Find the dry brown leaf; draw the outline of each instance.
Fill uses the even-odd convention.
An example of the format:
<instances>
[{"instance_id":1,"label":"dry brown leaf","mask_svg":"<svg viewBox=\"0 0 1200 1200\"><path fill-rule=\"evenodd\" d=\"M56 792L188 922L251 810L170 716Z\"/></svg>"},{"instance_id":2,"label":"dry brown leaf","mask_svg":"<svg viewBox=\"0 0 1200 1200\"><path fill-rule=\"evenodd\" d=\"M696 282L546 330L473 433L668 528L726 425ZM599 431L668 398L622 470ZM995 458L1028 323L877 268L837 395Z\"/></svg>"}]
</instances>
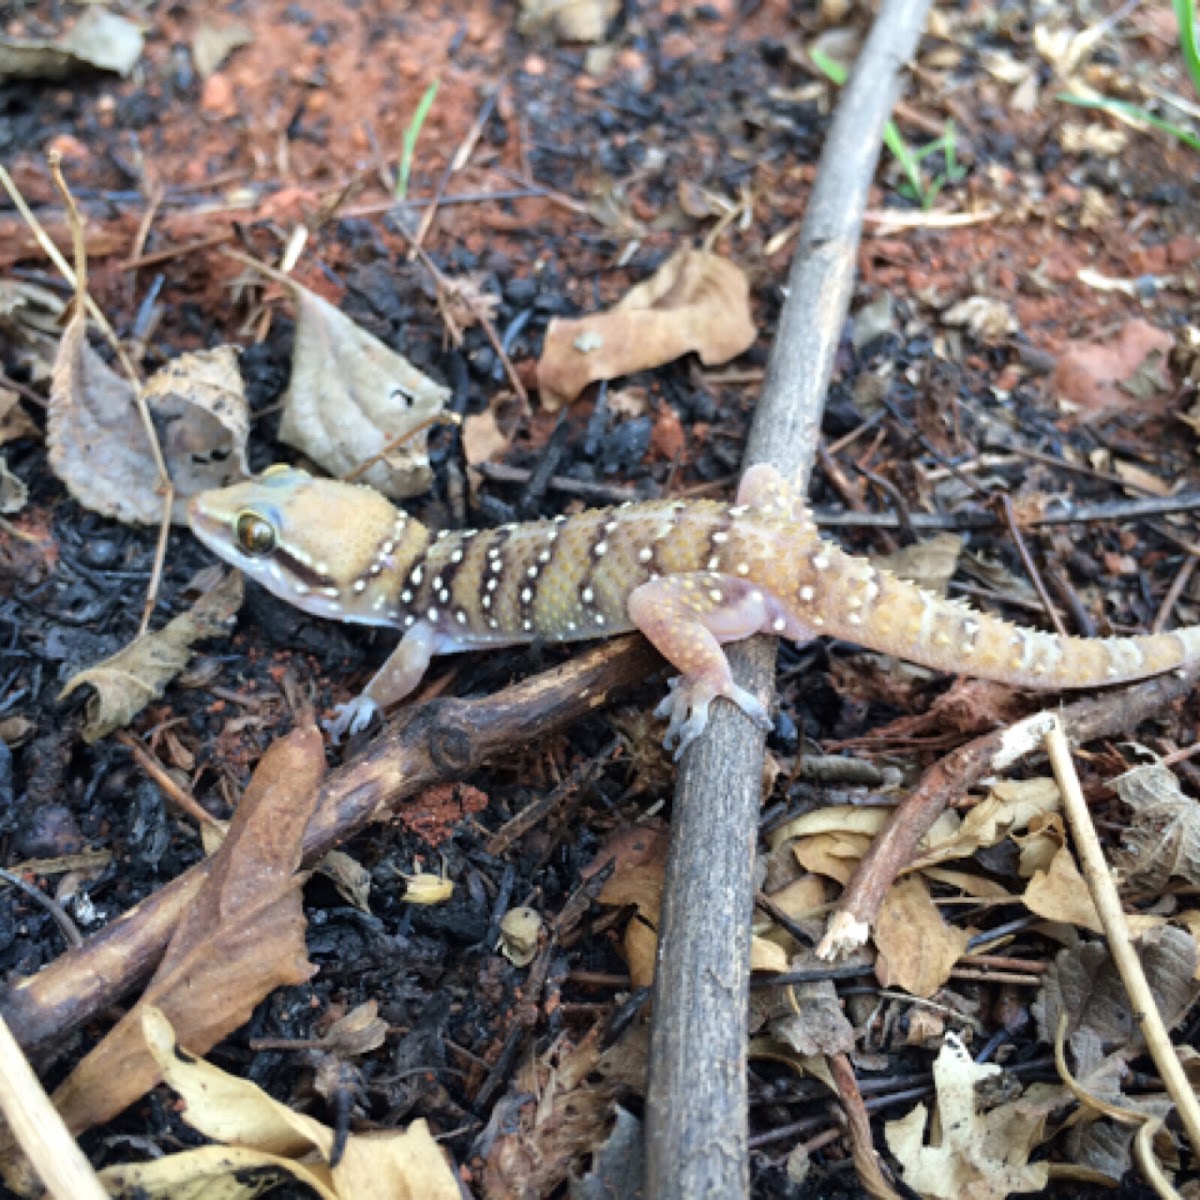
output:
<instances>
[{"instance_id":1,"label":"dry brown leaf","mask_svg":"<svg viewBox=\"0 0 1200 1200\"><path fill-rule=\"evenodd\" d=\"M180 512L187 497L236 482L250 475L245 449L249 430L249 413L235 347L223 345L214 348L180 355L163 366L146 383L142 392L153 413L163 455L178 495L173 520L181 521Z\"/></svg>"},{"instance_id":2,"label":"dry brown leaf","mask_svg":"<svg viewBox=\"0 0 1200 1200\"><path fill-rule=\"evenodd\" d=\"M593 873L599 864L615 857L617 866L597 897L597 903L611 907L635 906L636 912L625 927L623 949L634 988L647 987L653 983L657 953L657 939L668 841L664 831L624 830L613 836L590 869ZM779 945L754 935L751 945L751 970L780 971L787 969L788 955Z\"/></svg>"},{"instance_id":3,"label":"dry brown leaf","mask_svg":"<svg viewBox=\"0 0 1200 1200\"><path fill-rule=\"evenodd\" d=\"M316 873L323 875L331 881L341 896L349 903L363 912L370 912L369 900L372 880L370 871L357 860L343 851L336 850L328 852L315 869Z\"/></svg>"},{"instance_id":4,"label":"dry brown leaf","mask_svg":"<svg viewBox=\"0 0 1200 1200\"><path fill-rule=\"evenodd\" d=\"M1116 1052L1130 1058L1144 1050L1144 1043L1126 991L1106 946L1100 942L1086 942L1060 951L1052 963L1040 993L1032 1008L1042 1042L1054 1044L1060 1013L1066 1012L1068 1042L1083 1070L1093 1069L1103 1056ZM1195 978L1197 960L1196 943L1188 932L1165 925L1147 932L1134 944L1167 1030L1175 1028L1200 994L1200 985Z\"/></svg>"},{"instance_id":5,"label":"dry brown leaf","mask_svg":"<svg viewBox=\"0 0 1200 1200\"><path fill-rule=\"evenodd\" d=\"M40 438L41 434L36 425L20 403L20 396L15 392L0 386L0 445L4 445L11 441L27 438Z\"/></svg>"},{"instance_id":6,"label":"dry brown leaf","mask_svg":"<svg viewBox=\"0 0 1200 1200\"><path fill-rule=\"evenodd\" d=\"M1123 873L1131 888L1159 892L1171 877L1183 879L1192 884L1200 884L1200 808L1193 799L1183 794L1173 773L1159 763L1132 769L1111 783L1120 797L1133 811L1132 822L1122 835L1122 848L1115 856L1115 864Z\"/></svg>"},{"instance_id":7,"label":"dry brown leaf","mask_svg":"<svg viewBox=\"0 0 1200 1200\"><path fill-rule=\"evenodd\" d=\"M595 43L602 41L609 25L620 9L620 0L520 0L519 33L532 33L544 28L550 28L559 40L567 42Z\"/></svg>"},{"instance_id":8,"label":"dry brown leaf","mask_svg":"<svg viewBox=\"0 0 1200 1200\"><path fill-rule=\"evenodd\" d=\"M938 842L936 846L918 859L915 865L920 869L950 860L970 856L982 848L994 846L1014 833L1021 833L1036 819L1059 810L1060 800L1057 787L1052 778L1044 777L1030 780L998 782L982 802L970 809L954 835Z\"/></svg>"},{"instance_id":9,"label":"dry brown leaf","mask_svg":"<svg viewBox=\"0 0 1200 1200\"><path fill-rule=\"evenodd\" d=\"M378 1014L378 1002L373 999L360 1004L333 1024L320 1039L322 1049L340 1059L354 1058L369 1053L383 1045L390 1027Z\"/></svg>"},{"instance_id":10,"label":"dry brown leaf","mask_svg":"<svg viewBox=\"0 0 1200 1200\"><path fill-rule=\"evenodd\" d=\"M291 280L286 281L297 310L291 379L283 401L284 410L278 437L336 476L348 475L408 432L441 413L451 393L349 319L334 306ZM427 430L421 430L364 472L360 479L393 499L403 499L427 490L432 479L427 450Z\"/></svg>"},{"instance_id":11,"label":"dry brown leaf","mask_svg":"<svg viewBox=\"0 0 1200 1200\"><path fill-rule=\"evenodd\" d=\"M85 319L73 316L62 336L54 366L47 425L51 466L77 501L89 509L128 523L159 524L162 516L162 497L157 493L158 479L150 443L136 406L133 384L110 368L87 343ZM186 524L186 499L197 492L226 485L248 474L244 449L249 420L234 349L228 347L182 356L164 367L146 383L144 391L158 430L166 466L177 488L172 522Z\"/></svg>"},{"instance_id":12,"label":"dry brown leaf","mask_svg":"<svg viewBox=\"0 0 1200 1200\"><path fill-rule=\"evenodd\" d=\"M102 1177L106 1183L125 1189L116 1194L178 1200L184 1197L252 1197L257 1177L239 1183L239 1174L268 1170L278 1178L290 1177L314 1189L323 1200L459 1200L461 1195L455 1175L424 1121L416 1121L406 1130L349 1136L337 1167L327 1165L334 1146L334 1131L309 1117L286 1108L253 1084L229 1075L178 1047L171 1025L160 1010L150 1006L141 1013L145 1042L164 1081L184 1099L183 1120L203 1134L231 1145L213 1146L165 1157L152 1164L133 1164L107 1168ZM305 1154L306 1162L294 1161Z\"/></svg>"},{"instance_id":13,"label":"dry brown leaf","mask_svg":"<svg viewBox=\"0 0 1200 1200\"><path fill-rule=\"evenodd\" d=\"M539 948L542 920L536 910L527 906L517 906L507 912L501 922L501 951L518 969L528 966L536 956Z\"/></svg>"},{"instance_id":14,"label":"dry brown leaf","mask_svg":"<svg viewBox=\"0 0 1200 1200\"><path fill-rule=\"evenodd\" d=\"M66 1123L76 1133L115 1116L159 1081L159 1067L145 1046L142 1015L150 1007L161 1009L182 1039L200 1054L248 1020L255 1006L275 988L305 982L314 972L306 957L299 869L304 831L314 808L325 767L323 738L314 725L296 730L273 745L263 757L235 813L226 840L212 859L207 878L174 934L162 962L139 1002L77 1067L53 1097Z\"/></svg>"},{"instance_id":15,"label":"dry brown leaf","mask_svg":"<svg viewBox=\"0 0 1200 1200\"><path fill-rule=\"evenodd\" d=\"M0 37L0 81L12 79L63 79L87 67L128 75L141 56L144 39L138 25L97 5L88 8L65 36L52 40L24 39Z\"/></svg>"},{"instance_id":16,"label":"dry brown leaf","mask_svg":"<svg viewBox=\"0 0 1200 1200\"><path fill-rule=\"evenodd\" d=\"M0 456L0 514L8 515L20 511L28 500L28 489L22 480L11 472L4 457Z\"/></svg>"},{"instance_id":17,"label":"dry brown leaf","mask_svg":"<svg viewBox=\"0 0 1200 1200\"><path fill-rule=\"evenodd\" d=\"M552 1194L586 1155L605 1140L616 1097L629 1092L644 1093L649 1031L644 1025L631 1025L611 1048L600 1052L601 1030L595 1026L577 1045L559 1037L541 1056L526 1058L505 1098L494 1109L492 1127L503 1131L486 1157L481 1189L486 1200L511 1200L515 1197L540 1197Z\"/></svg>"},{"instance_id":18,"label":"dry brown leaf","mask_svg":"<svg viewBox=\"0 0 1200 1200\"><path fill-rule=\"evenodd\" d=\"M501 303L501 296L487 290L488 276L481 272L445 279L445 286L438 286L437 295L439 310L454 346L462 346L462 332L483 320L493 321Z\"/></svg>"},{"instance_id":19,"label":"dry brown leaf","mask_svg":"<svg viewBox=\"0 0 1200 1200\"><path fill-rule=\"evenodd\" d=\"M165 688L191 660L193 644L201 639L226 635L242 602L244 582L240 572L231 572L215 587L201 597L191 609L170 621L162 630L141 636L108 659L74 675L60 693L60 701L85 684L91 686L96 692L88 701L83 737L90 744L130 723L145 706L162 695Z\"/></svg>"},{"instance_id":20,"label":"dry brown leaf","mask_svg":"<svg viewBox=\"0 0 1200 1200\"><path fill-rule=\"evenodd\" d=\"M969 930L947 925L933 901L925 883L920 877L910 877L893 886L885 899L875 926L873 940L879 953L875 970L880 983L886 987L899 987L913 996L929 998L947 981L954 966L966 950L971 934Z\"/></svg>"},{"instance_id":21,"label":"dry brown leaf","mask_svg":"<svg viewBox=\"0 0 1200 1200\"><path fill-rule=\"evenodd\" d=\"M192 42L192 58L198 75L204 80L214 74L235 50L253 42L253 33L248 26L238 23L218 27L205 19L194 32Z\"/></svg>"},{"instance_id":22,"label":"dry brown leaf","mask_svg":"<svg viewBox=\"0 0 1200 1200\"><path fill-rule=\"evenodd\" d=\"M1025 1098L982 1112L977 1111L976 1092L978 1083L1001 1074L1001 1068L993 1064L975 1064L958 1037L949 1034L933 1066L941 1138L931 1129L929 1144L925 1144L928 1110L924 1104L917 1105L906 1117L885 1124L886 1143L901 1164L904 1183L927 1200L1002 1200L1010 1194L1042 1190L1048 1184L1048 1166L1044 1163L1031 1164L1027 1159L1043 1138L1050 1092L1035 1085L1027 1091Z\"/></svg>"},{"instance_id":23,"label":"dry brown leaf","mask_svg":"<svg viewBox=\"0 0 1200 1200\"><path fill-rule=\"evenodd\" d=\"M1139 382L1158 380L1160 390L1166 387L1165 363L1173 344L1172 336L1138 317L1131 320L1116 334L1101 342L1070 342L1060 355L1053 380L1054 389L1063 400L1094 415L1111 410L1129 410L1144 414L1153 396L1146 395Z\"/></svg>"},{"instance_id":24,"label":"dry brown leaf","mask_svg":"<svg viewBox=\"0 0 1200 1200\"><path fill-rule=\"evenodd\" d=\"M694 351L705 365L723 364L751 347L756 334L749 308L749 284L742 270L728 259L684 246L665 262L652 277L630 290L610 311L572 320L551 320L536 373L543 406L552 412L575 399L589 384L660 366Z\"/></svg>"},{"instance_id":25,"label":"dry brown leaf","mask_svg":"<svg viewBox=\"0 0 1200 1200\"><path fill-rule=\"evenodd\" d=\"M912 544L890 555L873 557L872 562L877 569L890 571L897 576L939 594L944 594L951 578L955 574L964 543L963 537L949 533L942 533L930 539Z\"/></svg>"},{"instance_id":26,"label":"dry brown leaf","mask_svg":"<svg viewBox=\"0 0 1200 1200\"><path fill-rule=\"evenodd\" d=\"M1103 931L1103 926L1086 884L1069 848L1064 845L1057 850L1047 870L1039 870L1034 873L1022 897L1024 905L1032 912L1049 920L1067 923L1099 933Z\"/></svg>"},{"instance_id":27,"label":"dry brown leaf","mask_svg":"<svg viewBox=\"0 0 1200 1200\"><path fill-rule=\"evenodd\" d=\"M841 1000L831 979L787 986L778 990L786 992L792 1011L769 1020L766 1031L775 1039L785 1044L801 1056L809 1057L851 1053L855 1046L855 1032L843 1009ZM817 965L817 960L813 957L793 962L793 966Z\"/></svg>"},{"instance_id":28,"label":"dry brown leaf","mask_svg":"<svg viewBox=\"0 0 1200 1200\"><path fill-rule=\"evenodd\" d=\"M989 345L1001 344L1018 332L1019 327L1016 317L1008 303L996 297L975 295L955 304L941 314L943 324L953 327L965 327L976 340Z\"/></svg>"}]
</instances>

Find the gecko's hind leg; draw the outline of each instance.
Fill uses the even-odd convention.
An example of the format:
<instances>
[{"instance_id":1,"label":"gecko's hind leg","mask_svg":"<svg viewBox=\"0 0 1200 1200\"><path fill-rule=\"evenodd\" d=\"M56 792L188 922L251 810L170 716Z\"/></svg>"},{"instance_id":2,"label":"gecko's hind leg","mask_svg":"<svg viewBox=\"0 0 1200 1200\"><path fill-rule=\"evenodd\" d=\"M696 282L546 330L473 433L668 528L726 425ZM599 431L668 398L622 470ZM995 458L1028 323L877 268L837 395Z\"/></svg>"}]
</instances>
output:
<instances>
[{"instance_id":1,"label":"gecko's hind leg","mask_svg":"<svg viewBox=\"0 0 1200 1200\"><path fill-rule=\"evenodd\" d=\"M813 635L788 614L782 602L767 590L743 579L714 573L699 572L665 577L639 586L628 599L628 617L681 673L656 714L670 718L664 745L676 748L676 758L706 727L711 702L720 695L733 702L762 729L769 730L772 724L760 700L734 682L722 643L740 640L760 632L780 634L804 641Z\"/></svg>"},{"instance_id":2,"label":"gecko's hind leg","mask_svg":"<svg viewBox=\"0 0 1200 1200\"><path fill-rule=\"evenodd\" d=\"M804 496L774 467L768 464L756 464L748 469L741 478L737 493L736 504L750 509L764 516L777 517L795 521L807 521L808 511Z\"/></svg>"}]
</instances>

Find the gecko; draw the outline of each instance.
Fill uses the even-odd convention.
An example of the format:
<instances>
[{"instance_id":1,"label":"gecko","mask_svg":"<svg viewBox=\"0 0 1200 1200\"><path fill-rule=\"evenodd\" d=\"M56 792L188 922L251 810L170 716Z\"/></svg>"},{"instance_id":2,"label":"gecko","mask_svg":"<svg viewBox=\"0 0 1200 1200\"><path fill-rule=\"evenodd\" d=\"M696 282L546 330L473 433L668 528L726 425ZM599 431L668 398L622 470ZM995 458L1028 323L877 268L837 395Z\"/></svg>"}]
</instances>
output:
<instances>
[{"instance_id":1,"label":"gecko","mask_svg":"<svg viewBox=\"0 0 1200 1200\"><path fill-rule=\"evenodd\" d=\"M314 477L290 466L274 466L257 478L197 495L189 503L190 527L206 546L281 598L309 614L403 631L397 648L358 697L340 707L329 728L334 739L366 729L376 713L415 691L435 655L527 643L596 640L638 628L679 672L655 715L667 718L666 746L676 757L704 731L712 703L723 696L765 731L772 725L760 700L734 682L723 645L761 633L804 643L828 635L931 668L1041 690L1082 689L1133 681L1187 666L1200 658L1200 625L1152 635L1103 639L1062 636L1022 627L919 588L822 538L802 496L772 466L758 465L745 472L733 504L706 500L660 499L489 529L434 532L369 487Z\"/></svg>"}]
</instances>

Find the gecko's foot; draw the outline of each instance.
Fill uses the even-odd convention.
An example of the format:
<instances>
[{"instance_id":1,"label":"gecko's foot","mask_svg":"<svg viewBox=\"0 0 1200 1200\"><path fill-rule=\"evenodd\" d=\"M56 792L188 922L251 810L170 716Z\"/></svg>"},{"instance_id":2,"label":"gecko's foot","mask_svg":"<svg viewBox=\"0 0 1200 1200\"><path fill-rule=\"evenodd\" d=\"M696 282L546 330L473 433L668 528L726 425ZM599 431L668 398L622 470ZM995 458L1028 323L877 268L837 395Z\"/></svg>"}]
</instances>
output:
<instances>
[{"instance_id":1,"label":"gecko's foot","mask_svg":"<svg viewBox=\"0 0 1200 1200\"><path fill-rule=\"evenodd\" d=\"M730 681L724 690L717 691L709 685L691 682L680 676L669 680L669 692L655 711L655 717L668 718L668 727L664 739L664 747L678 762L688 745L702 734L707 725L711 701L719 694L737 705L748 718L766 732L770 731L773 725L764 707L754 695Z\"/></svg>"},{"instance_id":2,"label":"gecko's foot","mask_svg":"<svg viewBox=\"0 0 1200 1200\"><path fill-rule=\"evenodd\" d=\"M331 742L336 746L346 734L354 735L361 732L367 728L377 713L381 711L377 702L363 693L347 703L337 705L336 714L332 720L324 722L324 728L329 733Z\"/></svg>"}]
</instances>

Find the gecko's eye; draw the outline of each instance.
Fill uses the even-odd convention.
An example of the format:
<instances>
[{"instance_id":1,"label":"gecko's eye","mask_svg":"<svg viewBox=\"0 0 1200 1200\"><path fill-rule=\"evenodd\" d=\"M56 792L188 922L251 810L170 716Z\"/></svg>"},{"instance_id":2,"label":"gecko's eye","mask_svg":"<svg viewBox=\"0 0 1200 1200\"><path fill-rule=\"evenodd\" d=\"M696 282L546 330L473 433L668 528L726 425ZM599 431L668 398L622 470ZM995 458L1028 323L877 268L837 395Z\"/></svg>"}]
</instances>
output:
<instances>
[{"instance_id":1,"label":"gecko's eye","mask_svg":"<svg viewBox=\"0 0 1200 1200\"><path fill-rule=\"evenodd\" d=\"M237 515L234 523L235 537L239 549L249 557L260 557L270 554L276 547L276 532L272 524L260 515L251 511L245 511Z\"/></svg>"}]
</instances>

